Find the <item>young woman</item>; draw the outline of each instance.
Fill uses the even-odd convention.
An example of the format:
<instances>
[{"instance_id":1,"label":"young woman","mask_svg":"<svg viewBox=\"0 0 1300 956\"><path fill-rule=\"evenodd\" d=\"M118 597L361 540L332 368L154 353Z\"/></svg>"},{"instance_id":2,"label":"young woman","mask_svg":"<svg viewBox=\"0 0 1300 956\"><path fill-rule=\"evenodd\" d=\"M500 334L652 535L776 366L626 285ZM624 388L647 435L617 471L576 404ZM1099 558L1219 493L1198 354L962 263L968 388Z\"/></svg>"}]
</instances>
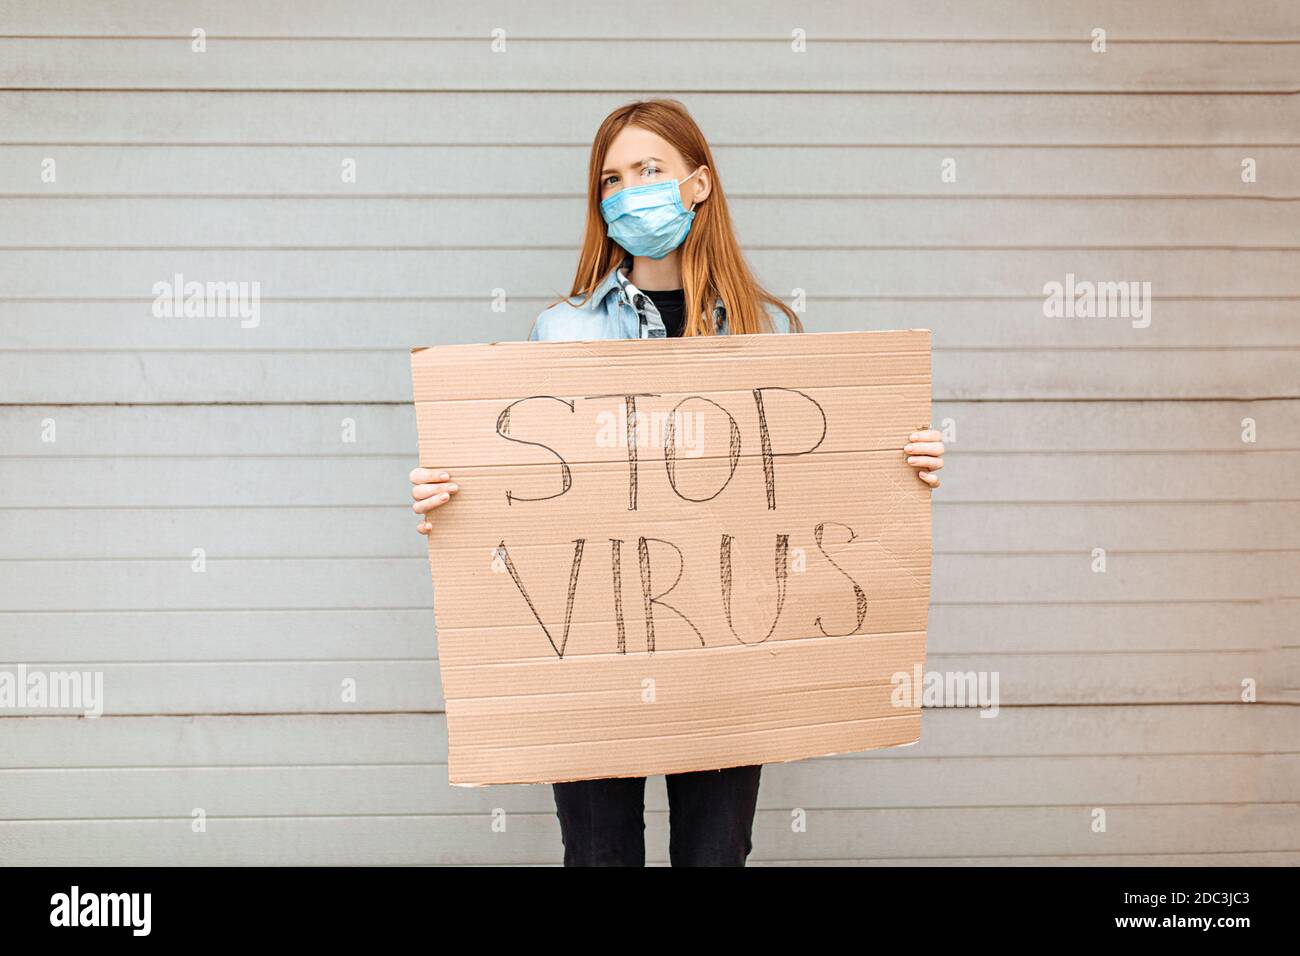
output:
<instances>
[{"instance_id":1,"label":"young woman","mask_svg":"<svg viewBox=\"0 0 1300 956\"><path fill-rule=\"evenodd\" d=\"M530 340L587 340L803 331L797 314L756 282L738 246L725 197L707 141L682 103L662 99L630 103L613 111L600 126L590 152L586 230L570 295L542 311L534 325ZM670 860L673 865L744 865L749 853L761 766L743 766L666 776L670 813ZM566 865L644 865L644 778L614 778L553 784ZM410 473L420 533L429 533L431 512L451 500L459 487L446 471L418 468ZM923 482L938 488L943 449L937 430L901 436L903 451Z\"/></svg>"}]
</instances>

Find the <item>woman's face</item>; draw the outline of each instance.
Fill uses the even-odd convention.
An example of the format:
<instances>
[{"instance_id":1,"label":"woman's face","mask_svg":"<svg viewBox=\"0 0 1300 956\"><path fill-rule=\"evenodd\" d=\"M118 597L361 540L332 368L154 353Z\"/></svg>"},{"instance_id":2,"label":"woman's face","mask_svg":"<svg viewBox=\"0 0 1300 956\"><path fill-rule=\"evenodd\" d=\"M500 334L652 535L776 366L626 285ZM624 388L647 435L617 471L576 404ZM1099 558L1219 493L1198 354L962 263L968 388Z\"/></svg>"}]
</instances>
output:
<instances>
[{"instance_id":1,"label":"woman's face","mask_svg":"<svg viewBox=\"0 0 1300 956\"><path fill-rule=\"evenodd\" d=\"M614 137L608 149L600 176L600 200L608 198L624 188L675 179L682 180L694 172L675 148L656 133L636 126L627 126ZM710 188L708 167L700 167L700 172L681 187L683 206L687 208L707 197Z\"/></svg>"}]
</instances>

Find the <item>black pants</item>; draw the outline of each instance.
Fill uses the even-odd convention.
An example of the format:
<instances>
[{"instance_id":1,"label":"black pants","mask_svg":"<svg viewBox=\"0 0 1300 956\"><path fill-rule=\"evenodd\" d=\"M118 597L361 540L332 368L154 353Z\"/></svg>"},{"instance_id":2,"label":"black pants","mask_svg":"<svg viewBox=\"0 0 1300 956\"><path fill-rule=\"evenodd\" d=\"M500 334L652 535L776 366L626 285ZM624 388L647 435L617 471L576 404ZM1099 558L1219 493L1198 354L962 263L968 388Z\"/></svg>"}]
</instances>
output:
<instances>
[{"instance_id":1,"label":"black pants","mask_svg":"<svg viewBox=\"0 0 1300 956\"><path fill-rule=\"evenodd\" d=\"M673 866L743 866L752 848L751 835L758 793L761 765L666 775L669 806L670 861ZM644 777L626 777L555 783L553 787L564 847L564 866L645 866L644 817Z\"/></svg>"}]
</instances>

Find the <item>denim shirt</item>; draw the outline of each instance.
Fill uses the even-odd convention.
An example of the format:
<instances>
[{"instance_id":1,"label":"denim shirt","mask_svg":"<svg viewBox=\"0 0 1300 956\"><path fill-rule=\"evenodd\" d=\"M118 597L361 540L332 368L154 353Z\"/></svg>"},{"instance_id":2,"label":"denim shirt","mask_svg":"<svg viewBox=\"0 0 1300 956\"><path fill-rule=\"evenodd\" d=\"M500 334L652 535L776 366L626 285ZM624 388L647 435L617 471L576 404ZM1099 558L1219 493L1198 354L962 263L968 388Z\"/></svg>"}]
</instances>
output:
<instances>
[{"instance_id":1,"label":"denim shirt","mask_svg":"<svg viewBox=\"0 0 1300 956\"><path fill-rule=\"evenodd\" d=\"M580 298L576 296L547 308L538 317L529 336L529 341L572 341L610 339L663 338L667 335L663 321L651 298L637 289L625 273L632 268L632 259L629 255L595 290L584 304L579 305ZM727 334L726 311L721 298L716 297L712 318L719 334ZM768 307L774 332L789 332L788 318L782 310Z\"/></svg>"}]
</instances>

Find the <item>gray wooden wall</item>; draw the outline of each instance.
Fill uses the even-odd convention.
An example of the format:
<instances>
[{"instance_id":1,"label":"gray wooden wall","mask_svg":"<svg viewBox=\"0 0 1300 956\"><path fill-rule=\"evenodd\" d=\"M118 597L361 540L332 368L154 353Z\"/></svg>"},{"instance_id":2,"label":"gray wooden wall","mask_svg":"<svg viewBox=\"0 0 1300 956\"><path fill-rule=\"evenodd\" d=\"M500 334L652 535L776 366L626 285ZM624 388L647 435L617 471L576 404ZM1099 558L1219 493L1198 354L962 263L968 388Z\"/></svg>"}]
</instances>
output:
<instances>
[{"instance_id":1,"label":"gray wooden wall","mask_svg":"<svg viewBox=\"0 0 1300 956\"><path fill-rule=\"evenodd\" d=\"M933 328L935 418L954 429L936 509L929 669L999 673L1002 709L994 720L958 707L927 711L919 746L765 769L753 862L1300 863L1300 481L1300 5L1291 0L658 3L641 23L579 5L328 1L311 5L0 0L0 661L104 672L108 714L96 720L31 711L0 711L0 863L556 863L561 852L549 787L449 789L428 573L404 478L415 459L407 347L518 337L573 271L589 138L608 109L635 97L665 93L684 99L712 142L750 260L778 295L805 289L809 329ZM1079 279L1151 281L1154 320L1043 318L1043 283ZM188 279L261 282L260 325L229 318L155 318L151 288L179 272ZM649 857L667 859L663 779L648 786ZM792 808L807 810L807 832L792 832ZM207 31L207 52L191 52L193 28ZM1245 680L1257 683L1258 703L1240 703ZM346 678L359 686L355 704L339 700ZM1242 182L1243 159L1256 160L1257 182Z\"/></svg>"}]
</instances>

